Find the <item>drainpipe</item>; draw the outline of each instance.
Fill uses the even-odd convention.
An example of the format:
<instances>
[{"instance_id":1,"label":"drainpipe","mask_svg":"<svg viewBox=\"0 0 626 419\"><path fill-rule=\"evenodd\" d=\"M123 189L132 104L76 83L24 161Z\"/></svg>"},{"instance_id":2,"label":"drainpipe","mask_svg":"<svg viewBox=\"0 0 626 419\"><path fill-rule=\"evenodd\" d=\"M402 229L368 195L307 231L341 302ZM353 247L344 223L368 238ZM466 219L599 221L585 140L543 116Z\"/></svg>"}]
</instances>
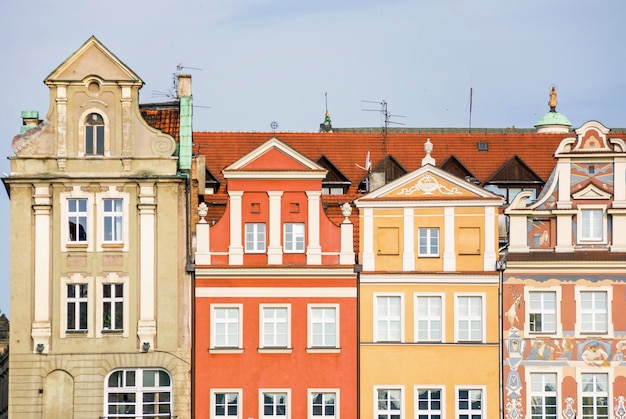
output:
<instances>
[{"instance_id":1,"label":"drainpipe","mask_svg":"<svg viewBox=\"0 0 626 419\"><path fill-rule=\"evenodd\" d=\"M498 346L499 352L499 409L500 417L504 417L504 376L503 372L504 367L503 350L503 286L504 272L506 269L506 261L508 253L508 249L504 247L499 250L499 255L504 249L504 252L499 260L496 261L496 269L499 273L498 294L498 306L499 340Z\"/></svg>"}]
</instances>

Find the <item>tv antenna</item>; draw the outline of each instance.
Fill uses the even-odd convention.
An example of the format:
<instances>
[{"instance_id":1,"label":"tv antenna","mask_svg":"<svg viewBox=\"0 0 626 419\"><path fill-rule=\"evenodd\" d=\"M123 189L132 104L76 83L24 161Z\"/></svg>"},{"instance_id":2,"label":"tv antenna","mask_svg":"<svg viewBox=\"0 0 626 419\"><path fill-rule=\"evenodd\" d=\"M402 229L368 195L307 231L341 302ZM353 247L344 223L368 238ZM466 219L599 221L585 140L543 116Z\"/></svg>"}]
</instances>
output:
<instances>
[{"instance_id":1,"label":"tv antenna","mask_svg":"<svg viewBox=\"0 0 626 419\"><path fill-rule=\"evenodd\" d=\"M167 97L172 100L178 99L178 77L182 69L188 69L201 71L204 69L186 66L180 63L176 67L176 72L172 73L172 86L169 90L165 92L153 90L151 95L154 97Z\"/></svg>"},{"instance_id":2,"label":"tv antenna","mask_svg":"<svg viewBox=\"0 0 626 419\"><path fill-rule=\"evenodd\" d=\"M380 101L372 101L362 100L362 102L379 104L381 108L379 109L361 109L364 111L371 111L380 112L384 122L383 130L386 134L389 124L393 124L406 125L406 124L390 120L393 117L399 117L403 118L406 116L401 115L397 115L389 113L387 103L384 99Z\"/></svg>"},{"instance_id":3,"label":"tv antenna","mask_svg":"<svg viewBox=\"0 0 626 419\"><path fill-rule=\"evenodd\" d=\"M365 164L365 166L362 166L356 163L355 162L355 166L359 168L368 172L368 174L371 170L371 165L370 154L369 150L366 155Z\"/></svg>"}]
</instances>

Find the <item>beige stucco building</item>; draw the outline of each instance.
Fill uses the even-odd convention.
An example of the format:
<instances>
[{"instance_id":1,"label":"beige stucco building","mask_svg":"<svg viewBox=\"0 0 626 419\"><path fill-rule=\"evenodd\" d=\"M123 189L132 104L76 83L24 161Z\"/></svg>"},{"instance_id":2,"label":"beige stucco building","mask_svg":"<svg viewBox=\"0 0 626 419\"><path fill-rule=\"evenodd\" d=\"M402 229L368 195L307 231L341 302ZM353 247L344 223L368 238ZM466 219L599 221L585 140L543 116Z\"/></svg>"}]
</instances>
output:
<instances>
[{"instance_id":1,"label":"beige stucco building","mask_svg":"<svg viewBox=\"0 0 626 419\"><path fill-rule=\"evenodd\" d=\"M190 380L191 376L190 279L185 264L189 240L186 231L187 175L179 170L175 138L149 126L139 114L138 93L144 82L93 36L44 80L50 91L50 108L43 122L35 113L24 113L25 131L13 139L14 156L10 158L10 175L4 179L11 200L11 309L9 417L16 418L189 417L191 409Z\"/></svg>"}]
</instances>

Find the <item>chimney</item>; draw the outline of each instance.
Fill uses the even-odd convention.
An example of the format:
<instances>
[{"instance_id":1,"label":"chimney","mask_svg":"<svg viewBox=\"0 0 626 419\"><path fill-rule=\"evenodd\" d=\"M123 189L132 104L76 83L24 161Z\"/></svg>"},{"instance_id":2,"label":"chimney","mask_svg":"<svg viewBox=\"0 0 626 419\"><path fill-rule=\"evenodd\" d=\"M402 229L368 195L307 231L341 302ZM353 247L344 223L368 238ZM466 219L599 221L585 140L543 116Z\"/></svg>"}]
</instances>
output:
<instances>
[{"instance_id":1,"label":"chimney","mask_svg":"<svg viewBox=\"0 0 626 419\"><path fill-rule=\"evenodd\" d=\"M383 171L377 171L375 172L371 172L369 175L369 183L370 185L369 192L371 192L385 185L386 181L386 173Z\"/></svg>"},{"instance_id":2,"label":"chimney","mask_svg":"<svg viewBox=\"0 0 626 419\"><path fill-rule=\"evenodd\" d=\"M179 170L191 170L192 148L192 112L191 75L187 74L178 74L178 95L180 111L179 138Z\"/></svg>"},{"instance_id":3,"label":"chimney","mask_svg":"<svg viewBox=\"0 0 626 419\"><path fill-rule=\"evenodd\" d=\"M38 111L21 111L21 115L23 122L23 124L20 129L20 133L23 133L30 129L34 128L41 122L38 118Z\"/></svg>"}]
</instances>

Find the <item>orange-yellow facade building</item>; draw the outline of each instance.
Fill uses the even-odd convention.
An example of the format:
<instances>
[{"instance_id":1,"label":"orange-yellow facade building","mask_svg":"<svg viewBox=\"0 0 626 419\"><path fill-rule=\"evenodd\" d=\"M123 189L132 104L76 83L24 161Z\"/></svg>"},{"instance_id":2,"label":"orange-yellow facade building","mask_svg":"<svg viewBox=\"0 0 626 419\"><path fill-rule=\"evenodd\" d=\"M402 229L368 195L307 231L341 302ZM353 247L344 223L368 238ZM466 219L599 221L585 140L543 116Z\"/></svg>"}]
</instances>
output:
<instances>
[{"instance_id":1,"label":"orange-yellow facade building","mask_svg":"<svg viewBox=\"0 0 626 419\"><path fill-rule=\"evenodd\" d=\"M360 418L474 417L499 417L499 330L498 307L499 275L495 268L498 254L498 211L502 198L437 168L430 154L433 146L428 140L422 167L374 190L355 201L360 215L359 341ZM376 185L375 174L370 184Z\"/></svg>"}]
</instances>

